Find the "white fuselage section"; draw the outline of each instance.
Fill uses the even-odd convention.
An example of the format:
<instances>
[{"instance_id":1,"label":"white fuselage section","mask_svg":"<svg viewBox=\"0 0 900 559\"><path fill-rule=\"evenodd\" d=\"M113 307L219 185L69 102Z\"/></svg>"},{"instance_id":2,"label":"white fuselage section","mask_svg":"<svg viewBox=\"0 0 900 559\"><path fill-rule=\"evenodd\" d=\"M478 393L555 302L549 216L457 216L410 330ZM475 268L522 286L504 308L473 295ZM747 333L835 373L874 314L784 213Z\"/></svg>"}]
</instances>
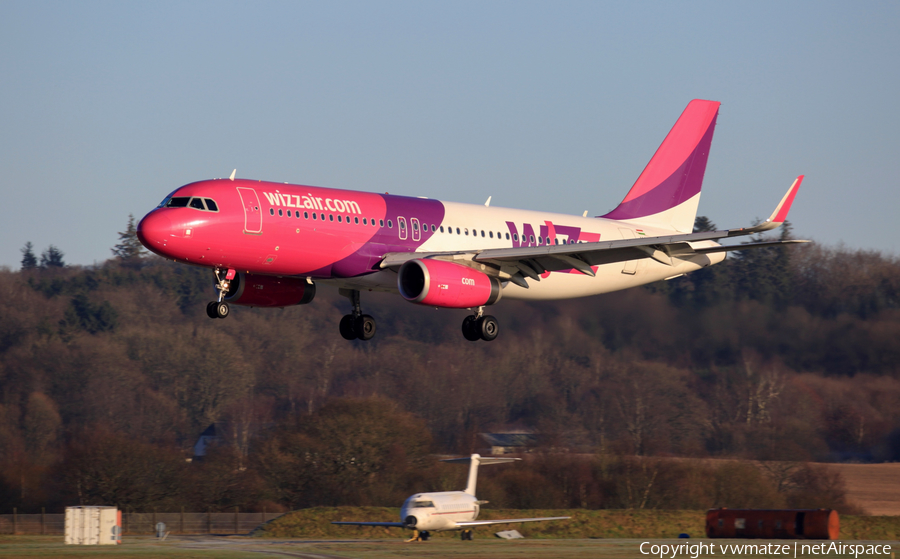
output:
<instances>
[{"instance_id":1,"label":"white fuselage section","mask_svg":"<svg viewBox=\"0 0 900 559\"><path fill-rule=\"evenodd\" d=\"M409 497L404 503L401 509L400 519L409 527L422 531L433 531L454 530L458 529L457 522L473 521L477 518L479 511L479 504L474 496L462 491L450 491L446 492L419 493ZM415 517L415 523L410 522L410 517Z\"/></svg>"},{"instance_id":2,"label":"white fuselage section","mask_svg":"<svg viewBox=\"0 0 900 559\"><path fill-rule=\"evenodd\" d=\"M415 252L473 252L485 249L538 246L552 245L654 237L685 233L647 223L641 223L536 211L447 202L441 202L445 210L444 218L430 239L417 248ZM595 266L595 278L575 271L549 272L542 274L541 281L527 280L528 289L509 282L504 282L502 297L510 299L545 300L583 297L616 291L682 275L722 261L725 253L713 253L705 255L692 255L683 259L674 258L671 266L649 258ZM384 271L366 276L323 281L343 287L372 289L397 292L396 273ZM698 247L719 246L713 240L694 243Z\"/></svg>"}]
</instances>

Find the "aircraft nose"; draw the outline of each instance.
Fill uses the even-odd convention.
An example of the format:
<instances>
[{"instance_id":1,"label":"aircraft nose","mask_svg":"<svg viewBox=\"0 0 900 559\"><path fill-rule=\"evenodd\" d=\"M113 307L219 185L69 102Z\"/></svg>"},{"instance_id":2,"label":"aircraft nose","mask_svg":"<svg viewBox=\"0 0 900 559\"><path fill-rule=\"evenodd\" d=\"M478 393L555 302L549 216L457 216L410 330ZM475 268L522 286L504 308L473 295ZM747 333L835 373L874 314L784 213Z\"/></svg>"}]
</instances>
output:
<instances>
[{"instance_id":1,"label":"aircraft nose","mask_svg":"<svg viewBox=\"0 0 900 559\"><path fill-rule=\"evenodd\" d=\"M172 234L172 223L166 212L154 211L145 216L138 224L136 234L141 243L148 249L157 253L164 246Z\"/></svg>"}]
</instances>

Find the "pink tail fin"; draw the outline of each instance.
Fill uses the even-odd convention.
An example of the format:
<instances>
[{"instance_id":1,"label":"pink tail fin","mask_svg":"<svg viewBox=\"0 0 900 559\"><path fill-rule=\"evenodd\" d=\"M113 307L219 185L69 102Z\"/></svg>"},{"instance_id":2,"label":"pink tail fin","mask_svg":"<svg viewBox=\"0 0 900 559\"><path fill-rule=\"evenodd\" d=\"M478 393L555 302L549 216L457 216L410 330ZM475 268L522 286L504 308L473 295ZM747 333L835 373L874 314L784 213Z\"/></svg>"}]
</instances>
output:
<instances>
[{"instance_id":1,"label":"pink tail fin","mask_svg":"<svg viewBox=\"0 0 900 559\"><path fill-rule=\"evenodd\" d=\"M688 105L622 202L611 212L601 217L619 220L634 220L672 228L678 231L691 232L695 218L704 175L720 102L693 99Z\"/></svg>"}]
</instances>

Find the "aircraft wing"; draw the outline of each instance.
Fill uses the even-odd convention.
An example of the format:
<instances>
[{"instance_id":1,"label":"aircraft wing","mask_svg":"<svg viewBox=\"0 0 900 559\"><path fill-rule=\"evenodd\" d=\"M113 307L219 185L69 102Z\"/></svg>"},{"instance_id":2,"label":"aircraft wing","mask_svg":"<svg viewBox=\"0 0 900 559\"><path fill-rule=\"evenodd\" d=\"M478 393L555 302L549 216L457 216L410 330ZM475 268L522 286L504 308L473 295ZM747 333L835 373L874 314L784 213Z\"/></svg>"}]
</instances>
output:
<instances>
[{"instance_id":1,"label":"aircraft wing","mask_svg":"<svg viewBox=\"0 0 900 559\"><path fill-rule=\"evenodd\" d=\"M331 524L342 525L366 526L383 527L397 527L401 528L405 527L405 524L398 522L363 522L341 521L337 521L335 522L331 522Z\"/></svg>"},{"instance_id":2,"label":"aircraft wing","mask_svg":"<svg viewBox=\"0 0 900 559\"><path fill-rule=\"evenodd\" d=\"M768 220L752 227L695 233L584 243L491 249L472 251L429 253L391 253L386 255L380 264L380 268L397 268L407 261L418 258L434 258L451 260L463 265L478 263L494 268L501 278L526 288L525 277L540 282L540 273L574 269L589 276L594 276L593 266L646 258L652 258L666 265L674 265L673 259L686 259L698 254L733 251L783 244L809 242L804 240L767 241L728 246L707 246L695 244L705 241L750 235L777 228L784 222L804 176L798 176Z\"/></svg>"},{"instance_id":3,"label":"aircraft wing","mask_svg":"<svg viewBox=\"0 0 900 559\"><path fill-rule=\"evenodd\" d=\"M561 520L570 519L569 515L564 517L552 517L530 518L514 519L492 520L481 520L456 522L457 526L463 528L500 524L517 523Z\"/></svg>"}]
</instances>

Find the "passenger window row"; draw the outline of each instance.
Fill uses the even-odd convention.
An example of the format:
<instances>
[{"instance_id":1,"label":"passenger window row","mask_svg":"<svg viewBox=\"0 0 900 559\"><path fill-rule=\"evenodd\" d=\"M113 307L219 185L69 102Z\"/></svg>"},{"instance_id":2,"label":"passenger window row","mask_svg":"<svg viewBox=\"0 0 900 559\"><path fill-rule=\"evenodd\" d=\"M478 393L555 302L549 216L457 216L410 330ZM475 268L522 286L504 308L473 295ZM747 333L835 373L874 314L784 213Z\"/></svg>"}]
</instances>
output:
<instances>
[{"instance_id":1,"label":"passenger window row","mask_svg":"<svg viewBox=\"0 0 900 559\"><path fill-rule=\"evenodd\" d=\"M441 225L439 227L434 224L424 224L420 226L423 232L428 232L429 228L432 233L438 230L442 233L470 236L470 229ZM521 241L540 244L574 244L579 241L573 239L565 240L537 237L533 235L526 236L522 234ZM472 229L471 235L476 237L501 239L510 240L510 233L496 232L496 238L494 231ZM354 224L360 224L359 216L337 215L329 213L327 219L331 222L345 223L350 224L352 219ZM326 221L326 213L320 213L304 211L302 214L304 219ZM299 210L286 210L286 216L299 219L301 214ZM361 218L362 225L376 226L375 218ZM168 207L181 207L170 204L176 200L188 200L188 198L172 198ZM279 217L285 217L285 210L280 208L276 211ZM412 221L412 229L418 231L419 225L417 221ZM398 222L401 229L406 229L406 224L404 220ZM385 220L379 219L377 224L381 227L385 227ZM515 232L511 238L518 243L519 235ZM387 228L393 228L393 220L387 220ZM212 203L212 207L215 208L215 202L206 198L207 204ZM270 215L275 216L275 208L269 208ZM405 238L403 232L400 238ZM193 198L192 201L200 198ZM210 211L217 211L216 208Z\"/></svg>"},{"instance_id":2,"label":"passenger window row","mask_svg":"<svg viewBox=\"0 0 900 559\"><path fill-rule=\"evenodd\" d=\"M336 219L338 223L351 223L358 224L376 226L376 219L356 216L342 215L337 215L329 213L327 216L328 221L332 222ZM326 221L326 214L322 213L303 211L302 215L304 219L308 219ZM302 216L299 210L293 211L289 209L286 212L286 217L294 217L298 219ZM285 217L285 211L280 208L276 211L279 217ZM275 216L276 213L274 208L269 208L270 216ZM384 220L382 219L377 221L380 227L384 227ZM392 228L392 223L389 219L388 226Z\"/></svg>"},{"instance_id":3,"label":"passenger window row","mask_svg":"<svg viewBox=\"0 0 900 559\"><path fill-rule=\"evenodd\" d=\"M491 238L495 238L493 231L489 231L473 229L471 233L474 236L478 236ZM470 232L468 228L461 229L456 226L455 231L456 235L470 235ZM455 227L449 226L445 229L448 234L454 234L454 228ZM503 239L501 232L496 232L496 239ZM506 241L510 239L510 234L506 232L505 237ZM441 234L445 232L444 226L440 226L440 230Z\"/></svg>"},{"instance_id":4,"label":"passenger window row","mask_svg":"<svg viewBox=\"0 0 900 559\"><path fill-rule=\"evenodd\" d=\"M576 244L576 239L561 240L555 237L552 241L550 237L545 238L538 236L536 239L534 235L527 236L523 235L521 237L522 242L526 242L535 243L539 245L562 244ZM471 234L468 228L463 228L448 226L445 233L452 234L463 235L467 236ZM471 232L472 236L495 238L493 231L489 231L474 229ZM496 238L510 240L510 233L501 234L501 232L496 232ZM520 237L516 232L512 236L514 241L518 242ZM445 232L445 227L441 225L440 230L441 234Z\"/></svg>"}]
</instances>

